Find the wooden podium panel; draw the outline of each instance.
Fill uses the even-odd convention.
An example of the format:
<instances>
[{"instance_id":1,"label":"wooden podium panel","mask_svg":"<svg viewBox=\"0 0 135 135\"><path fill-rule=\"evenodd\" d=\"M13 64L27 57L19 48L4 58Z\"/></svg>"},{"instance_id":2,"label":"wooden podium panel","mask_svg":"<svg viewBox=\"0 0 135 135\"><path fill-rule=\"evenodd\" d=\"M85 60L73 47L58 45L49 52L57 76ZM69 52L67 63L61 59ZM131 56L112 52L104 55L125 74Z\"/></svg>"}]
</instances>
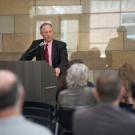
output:
<instances>
[{"instance_id":1,"label":"wooden podium panel","mask_svg":"<svg viewBox=\"0 0 135 135\"><path fill-rule=\"evenodd\" d=\"M16 61L18 62L12 61L0 61L0 69L7 69L12 71L18 75L18 76L21 80L22 81L25 88L26 97L25 100L28 101L36 101L48 103L52 105L54 105L56 104L56 100L57 82L57 78L54 73L53 68L48 65L45 61Z\"/></svg>"}]
</instances>

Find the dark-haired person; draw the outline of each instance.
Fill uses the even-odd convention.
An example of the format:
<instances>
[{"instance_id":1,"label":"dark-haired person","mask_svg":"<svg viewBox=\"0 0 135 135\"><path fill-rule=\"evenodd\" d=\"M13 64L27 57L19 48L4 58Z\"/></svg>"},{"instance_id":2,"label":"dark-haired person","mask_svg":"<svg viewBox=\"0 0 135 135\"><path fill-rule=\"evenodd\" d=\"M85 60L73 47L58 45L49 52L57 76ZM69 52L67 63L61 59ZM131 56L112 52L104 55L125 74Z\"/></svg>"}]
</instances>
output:
<instances>
[{"instance_id":1,"label":"dark-haired person","mask_svg":"<svg viewBox=\"0 0 135 135\"><path fill-rule=\"evenodd\" d=\"M134 80L135 76L135 70L133 66L130 64L126 63L122 65L118 70L118 74L122 82L124 87L122 88L124 88L124 92L122 97L120 101L120 107L129 111L131 111L132 107L132 104L130 98L131 100L131 94L130 96L131 92L131 88L130 88L132 80Z\"/></svg>"},{"instance_id":2,"label":"dark-haired person","mask_svg":"<svg viewBox=\"0 0 135 135\"><path fill-rule=\"evenodd\" d=\"M22 113L22 108L24 97L24 90L22 85L20 82L17 78L15 74L7 70L0 70L0 135L51 135L50 131L46 128L37 124L31 122L27 120L22 116L21 111Z\"/></svg>"},{"instance_id":3,"label":"dark-haired person","mask_svg":"<svg viewBox=\"0 0 135 135\"><path fill-rule=\"evenodd\" d=\"M65 72L66 68L67 68L68 56L66 47L66 43L53 39L53 29L52 24L48 23L43 23L40 27L40 33L43 38L43 39L38 40L34 40L32 43L32 44L28 49L22 56L20 59L21 60L32 60L35 56L36 58L36 60L46 60L46 62L54 68L56 75L57 76L58 76L62 73Z\"/></svg>"},{"instance_id":4,"label":"dark-haired person","mask_svg":"<svg viewBox=\"0 0 135 135\"><path fill-rule=\"evenodd\" d=\"M122 99L121 98L121 103L127 104L131 104L130 103L129 99L131 91L130 85L131 86L132 79L133 81L135 77L135 70L133 66L130 64L126 63L122 65L118 70L118 74L120 78L121 79L125 89L125 93Z\"/></svg>"},{"instance_id":5,"label":"dark-haired person","mask_svg":"<svg viewBox=\"0 0 135 135\"><path fill-rule=\"evenodd\" d=\"M96 82L96 94L97 100L100 102L93 108L86 108L78 110L75 114L74 117L73 123L74 135L134 135L135 133L135 116L130 113L126 111L121 109L118 105L121 97L122 89L123 85L120 80L117 73L115 71L107 70L99 76Z\"/></svg>"}]
</instances>

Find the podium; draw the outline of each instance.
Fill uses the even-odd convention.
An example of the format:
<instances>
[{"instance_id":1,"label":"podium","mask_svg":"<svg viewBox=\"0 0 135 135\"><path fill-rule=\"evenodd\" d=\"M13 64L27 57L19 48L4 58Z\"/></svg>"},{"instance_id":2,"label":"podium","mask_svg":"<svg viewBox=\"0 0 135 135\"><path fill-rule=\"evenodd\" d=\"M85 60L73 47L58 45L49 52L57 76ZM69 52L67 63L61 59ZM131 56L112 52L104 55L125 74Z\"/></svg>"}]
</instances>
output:
<instances>
[{"instance_id":1,"label":"podium","mask_svg":"<svg viewBox=\"0 0 135 135\"><path fill-rule=\"evenodd\" d=\"M58 82L58 78L55 75L52 67L51 67L44 61L17 61L19 62L11 61L0 61L0 69L7 69L16 73L22 82L24 86L25 90L25 101L34 101L47 103L53 105L57 104L56 103L56 94Z\"/></svg>"}]
</instances>

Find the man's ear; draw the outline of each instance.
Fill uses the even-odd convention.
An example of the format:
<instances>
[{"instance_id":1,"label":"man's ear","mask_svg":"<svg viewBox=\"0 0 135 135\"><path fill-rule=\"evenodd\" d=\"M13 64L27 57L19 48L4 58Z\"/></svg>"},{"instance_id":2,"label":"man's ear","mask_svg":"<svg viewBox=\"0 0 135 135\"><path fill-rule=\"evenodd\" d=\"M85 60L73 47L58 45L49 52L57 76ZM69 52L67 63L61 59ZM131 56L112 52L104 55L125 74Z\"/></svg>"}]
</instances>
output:
<instances>
[{"instance_id":1,"label":"man's ear","mask_svg":"<svg viewBox=\"0 0 135 135\"><path fill-rule=\"evenodd\" d=\"M93 88L93 96L98 100L96 101L100 101L99 95L97 89L98 88Z\"/></svg>"},{"instance_id":2,"label":"man's ear","mask_svg":"<svg viewBox=\"0 0 135 135\"><path fill-rule=\"evenodd\" d=\"M21 104L23 104L25 96L24 88L21 84L18 89L18 95L19 93L18 97L19 95L19 99L21 102Z\"/></svg>"}]
</instances>

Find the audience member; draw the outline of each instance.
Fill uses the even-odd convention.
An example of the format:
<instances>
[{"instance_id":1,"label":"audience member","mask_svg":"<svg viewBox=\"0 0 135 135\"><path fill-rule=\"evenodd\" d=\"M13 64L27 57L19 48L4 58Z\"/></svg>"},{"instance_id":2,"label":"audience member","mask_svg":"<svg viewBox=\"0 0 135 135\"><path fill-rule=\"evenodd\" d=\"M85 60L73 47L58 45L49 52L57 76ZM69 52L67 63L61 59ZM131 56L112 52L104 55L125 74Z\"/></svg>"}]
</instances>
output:
<instances>
[{"instance_id":1,"label":"audience member","mask_svg":"<svg viewBox=\"0 0 135 135\"><path fill-rule=\"evenodd\" d=\"M126 63L124 64L119 68L118 73L119 76L122 81L123 85L124 85L125 91L123 96L121 100L121 106L125 104L125 105L128 104L126 105L130 104L130 95L131 89L130 88L132 80L134 80L135 78L135 71L131 64L128 64Z\"/></svg>"},{"instance_id":2,"label":"audience member","mask_svg":"<svg viewBox=\"0 0 135 135\"><path fill-rule=\"evenodd\" d=\"M62 74L59 80L59 84L58 89L56 95L56 101L58 101L58 97L59 93L65 89L67 89L66 78L67 73L65 71L65 74ZM76 63L79 63L84 64L84 62L80 59L72 59L74 60L70 60L68 63L67 69L71 67L70 66ZM88 87L94 87L94 84L90 81L88 81L87 84Z\"/></svg>"},{"instance_id":3,"label":"audience member","mask_svg":"<svg viewBox=\"0 0 135 135\"><path fill-rule=\"evenodd\" d=\"M79 59L76 59L69 61L68 66L69 69L70 67L71 66L76 63L80 63L85 64L83 61L84 60ZM91 81L87 81L87 86L90 87L94 87L94 85Z\"/></svg>"},{"instance_id":4,"label":"audience member","mask_svg":"<svg viewBox=\"0 0 135 135\"><path fill-rule=\"evenodd\" d=\"M66 83L66 74L67 76L66 71L64 75L63 73L59 80L59 84L58 91L59 93L62 89L63 90L67 88ZM84 62L80 59L75 59L68 62L67 70L72 64L77 63L82 63Z\"/></svg>"},{"instance_id":5,"label":"audience member","mask_svg":"<svg viewBox=\"0 0 135 135\"><path fill-rule=\"evenodd\" d=\"M133 112L135 115L135 80L133 80L131 84L131 97L132 107L129 111Z\"/></svg>"},{"instance_id":6,"label":"audience member","mask_svg":"<svg viewBox=\"0 0 135 135\"><path fill-rule=\"evenodd\" d=\"M87 87L88 77L88 68L85 64L81 63L77 63L70 65L67 71L66 81L67 89L64 90L60 92L58 99L59 103L61 107L75 108L78 107L94 105L96 102L96 101L92 94L93 92L93 91L92 87Z\"/></svg>"},{"instance_id":7,"label":"audience member","mask_svg":"<svg viewBox=\"0 0 135 135\"><path fill-rule=\"evenodd\" d=\"M46 128L39 125L31 122L27 120L23 117L21 113L22 109L22 106L24 98L24 90L22 85L18 79L17 78L15 74L7 70L0 70L0 135L51 135L50 131Z\"/></svg>"},{"instance_id":8,"label":"audience member","mask_svg":"<svg viewBox=\"0 0 135 135\"><path fill-rule=\"evenodd\" d=\"M75 113L73 122L74 124L73 128L74 130L74 135L121 135L134 135L135 133L135 118L132 114L120 109L118 105L120 100L122 89L122 85L121 81L118 76L118 75L115 71L107 70L99 76L96 82L96 86L97 88L96 90L97 96L96 96L99 102L100 103L93 108L89 108L81 109L79 110Z\"/></svg>"}]
</instances>

